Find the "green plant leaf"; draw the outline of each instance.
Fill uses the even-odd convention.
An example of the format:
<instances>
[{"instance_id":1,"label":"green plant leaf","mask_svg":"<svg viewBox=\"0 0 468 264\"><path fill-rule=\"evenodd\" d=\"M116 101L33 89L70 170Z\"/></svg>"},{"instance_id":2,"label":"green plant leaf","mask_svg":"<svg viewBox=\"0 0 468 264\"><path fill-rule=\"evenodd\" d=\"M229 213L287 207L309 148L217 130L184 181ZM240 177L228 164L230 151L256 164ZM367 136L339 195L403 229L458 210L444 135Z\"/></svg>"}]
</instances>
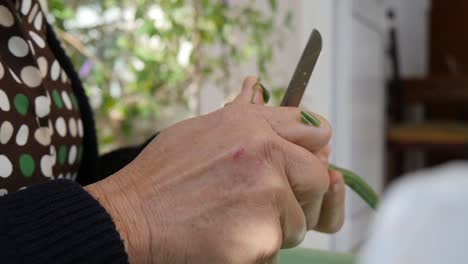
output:
<instances>
[{"instance_id":1,"label":"green plant leaf","mask_svg":"<svg viewBox=\"0 0 468 264\"><path fill-rule=\"evenodd\" d=\"M269 0L269 3L270 7L273 11L277 11L278 7L278 3L277 0Z\"/></svg>"},{"instance_id":2,"label":"green plant leaf","mask_svg":"<svg viewBox=\"0 0 468 264\"><path fill-rule=\"evenodd\" d=\"M292 21L293 23L293 14L291 10L288 10L284 18L284 25L290 30L294 29L293 28Z\"/></svg>"}]
</instances>

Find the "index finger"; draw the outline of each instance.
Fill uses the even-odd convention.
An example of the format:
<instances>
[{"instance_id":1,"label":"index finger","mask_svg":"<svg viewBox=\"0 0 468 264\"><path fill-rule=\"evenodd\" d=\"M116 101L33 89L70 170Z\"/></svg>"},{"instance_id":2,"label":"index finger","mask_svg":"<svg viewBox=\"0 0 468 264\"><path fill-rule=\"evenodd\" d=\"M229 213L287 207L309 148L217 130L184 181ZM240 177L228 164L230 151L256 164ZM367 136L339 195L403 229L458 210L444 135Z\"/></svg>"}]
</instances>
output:
<instances>
[{"instance_id":1,"label":"index finger","mask_svg":"<svg viewBox=\"0 0 468 264\"><path fill-rule=\"evenodd\" d=\"M237 104L247 103L251 104L255 104L262 105L266 103L265 100L269 95L266 94L267 92L259 82L259 78L251 76L244 79L242 86L241 93L236 97L232 103Z\"/></svg>"}]
</instances>

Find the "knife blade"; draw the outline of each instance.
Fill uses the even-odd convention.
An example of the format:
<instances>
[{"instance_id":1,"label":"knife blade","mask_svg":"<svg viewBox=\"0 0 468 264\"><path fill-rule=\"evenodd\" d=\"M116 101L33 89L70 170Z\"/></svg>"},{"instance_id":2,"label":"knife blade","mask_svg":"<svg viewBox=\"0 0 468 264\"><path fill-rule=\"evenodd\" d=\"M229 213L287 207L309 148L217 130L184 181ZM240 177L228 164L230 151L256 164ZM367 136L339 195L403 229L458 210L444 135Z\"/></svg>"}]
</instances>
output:
<instances>
[{"instance_id":1,"label":"knife blade","mask_svg":"<svg viewBox=\"0 0 468 264\"><path fill-rule=\"evenodd\" d=\"M322 49L322 39L321 35L318 30L314 29L311 34L298 64L291 80L281 103L281 106L286 106L295 107L299 106L304 93L316 64Z\"/></svg>"}]
</instances>

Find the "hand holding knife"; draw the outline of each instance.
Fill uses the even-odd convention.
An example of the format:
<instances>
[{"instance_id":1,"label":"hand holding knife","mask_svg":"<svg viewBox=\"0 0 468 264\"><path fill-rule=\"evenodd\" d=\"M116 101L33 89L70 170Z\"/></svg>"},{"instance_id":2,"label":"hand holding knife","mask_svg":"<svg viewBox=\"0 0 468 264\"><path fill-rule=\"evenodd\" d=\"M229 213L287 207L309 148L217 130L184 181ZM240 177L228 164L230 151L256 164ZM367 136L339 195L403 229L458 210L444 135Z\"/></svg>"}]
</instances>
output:
<instances>
[{"instance_id":1,"label":"hand holding knife","mask_svg":"<svg viewBox=\"0 0 468 264\"><path fill-rule=\"evenodd\" d=\"M281 103L281 106L286 107L298 107L301 101L310 79L312 73L322 50L322 37L318 30L314 29L311 34L303 53L291 80ZM366 202L374 209L376 209L379 201L379 198L376 192L360 177L354 173L348 170L340 168L332 164L328 168L341 172L347 185L352 189Z\"/></svg>"}]
</instances>

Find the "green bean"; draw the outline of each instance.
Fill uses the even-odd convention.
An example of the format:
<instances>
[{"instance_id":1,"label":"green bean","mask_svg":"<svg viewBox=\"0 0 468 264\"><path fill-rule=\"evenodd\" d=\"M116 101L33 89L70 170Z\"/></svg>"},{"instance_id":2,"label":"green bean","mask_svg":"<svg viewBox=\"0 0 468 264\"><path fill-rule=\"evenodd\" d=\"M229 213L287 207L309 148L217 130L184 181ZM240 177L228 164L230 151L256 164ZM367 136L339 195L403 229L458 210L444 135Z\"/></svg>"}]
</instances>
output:
<instances>
[{"instance_id":1,"label":"green bean","mask_svg":"<svg viewBox=\"0 0 468 264\"><path fill-rule=\"evenodd\" d=\"M269 104L268 103L270 99L270 93L261 83L260 85L262 89L263 99L265 104Z\"/></svg>"},{"instance_id":2,"label":"green bean","mask_svg":"<svg viewBox=\"0 0 468 264\"><path fill-rule=\"evenodd\" d=\"M332 164L330 164L329 168L336 171L341 172L344 178L345 184L348 186L362 198L371 208L376 209L378 205L379 201L379 196L363 179L353 172L349 170L338 167Z\"/></svg>"},{"instance_id":3,"label":"green bean","mask_svg":"<svg viewBox=\"0 0 468 264\"><path fill-rule=\"evenodd\" d=\"M257 91L258 88L261 88L262 90L263 100L266 105L269 102L270 98L270 93L263 85L260 81L260 77L257 82L253 85L253 91L254 89L251 99L251 103L254 104L255 102L255 98Z\"/></svg>"},{"instance_id":4,"label":"green bean","mask_svg":"<svg viewBox=\"0 0 468 264\"><path fill-rule=\"evenodd\" d=\"M307 112L303 111L301 111L301 118L302 122L308 125L310 125L316 127L320 127L321 125L321 121L317 118L311 114Z\"/></svg>"}]
</instances>

